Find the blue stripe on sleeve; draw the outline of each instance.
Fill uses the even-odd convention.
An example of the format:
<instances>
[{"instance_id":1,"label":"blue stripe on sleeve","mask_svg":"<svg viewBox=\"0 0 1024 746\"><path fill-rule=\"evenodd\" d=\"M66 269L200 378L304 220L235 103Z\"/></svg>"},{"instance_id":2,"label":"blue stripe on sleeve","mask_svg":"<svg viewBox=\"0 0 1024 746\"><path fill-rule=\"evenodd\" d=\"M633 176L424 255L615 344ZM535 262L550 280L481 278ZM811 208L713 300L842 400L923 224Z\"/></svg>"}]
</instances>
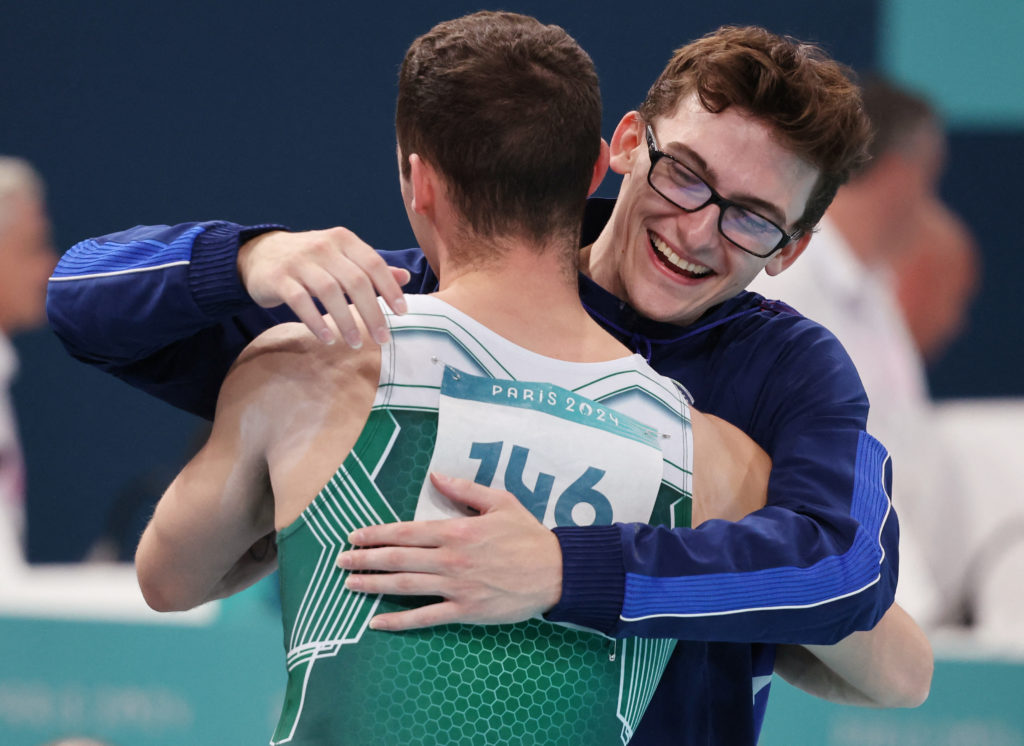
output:
<instances>
[{"instance_id":1,"label":"blue stripe on sleeve","mask_svg":"<svg viewBox=\"0 0 1024 746\"><path fill-rule=\"evenodd\" d=\"M105 274L141 271L190 262L192 248L196 237L206 230L206 226L200 224L189 229L168 244L154 239L141 239L130 243L102 242L96 239L88 239L77 244L65 253L53 274L53 279L71 279Z\"/></svg>"},{"instance_id":2,"label":"blue stripe on sleeve","mask_svg":"<svg viewBox=\"0 0 1024 746\"><path fill-rule=\"evenodd\" d=\"M811 607L821 605L854 595L877 582L880 577L879 567L884 558L884 550L881 545L881 533L892 507L887 489L887 468L889 457L885 448L867 432L860 432L850 515L860 523L852 545L844 554L827 557L808 567L778 567L749 572L670 577L653 577L629 573L626 577L626 587L621 620L632 621L662 616L681 617L711 616L755 611Z\"/></svg>"}]
</instances>

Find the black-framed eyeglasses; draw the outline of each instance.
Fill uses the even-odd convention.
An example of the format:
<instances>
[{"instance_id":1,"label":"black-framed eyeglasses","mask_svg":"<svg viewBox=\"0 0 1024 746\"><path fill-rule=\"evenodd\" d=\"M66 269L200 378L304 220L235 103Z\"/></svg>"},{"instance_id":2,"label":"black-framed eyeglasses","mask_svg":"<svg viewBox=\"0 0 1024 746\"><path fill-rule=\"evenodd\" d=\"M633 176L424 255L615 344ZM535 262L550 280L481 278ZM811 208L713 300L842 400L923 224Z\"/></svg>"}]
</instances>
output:
<instances>
[{"instance_id":1,"label":"black-framed eyeglasses","mask_svg":"<svg viewBox=\"0 0 1024 746\"><path fill-rule=\"evenodd\" d=\"M646 137L651 163L648 175L648 183L658 194L672 204L688 213L696 212L712 204L718 205L720 209L718 224L719 232L734 245L746 252L761 258L766 258L800 236L801 229L789 234L779 225L759 214L723 197L694 172L671 155L658 149L652 126L646 124Z\"/></svg>"}]
</instances>

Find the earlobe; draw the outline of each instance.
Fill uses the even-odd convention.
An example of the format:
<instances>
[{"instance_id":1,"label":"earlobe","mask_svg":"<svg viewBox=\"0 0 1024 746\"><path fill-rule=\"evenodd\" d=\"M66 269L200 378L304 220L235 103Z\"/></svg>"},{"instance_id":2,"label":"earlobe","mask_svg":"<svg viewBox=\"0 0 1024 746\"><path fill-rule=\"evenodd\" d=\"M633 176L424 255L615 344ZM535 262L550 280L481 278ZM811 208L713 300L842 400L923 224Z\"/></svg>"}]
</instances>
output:
<instances>
[{"instance_id":1,"label":"earlobe","mask_svg":"<svg viewBox=\"0 0 1024 746\"><path fill-rule=\"evenodd\" d=\"M631 171L638 152L637 147L643 143L642 127L643 123L637 111L629 111L620 121L613 134L610 145L610 166L613 171L620 174L625 174Z\"/></svg>"},{"instance_id":2,"label":"earlobe","mask_svg":"<svg viewBox=\"0 0 1024 746\"><path fill-rule=\"evenodd\" d=\"M411 196L410 207L416 214L424 214L432 207L434 200L434 191L433 170L415 152L409 155Z\"/></svg>"},{"instance_id":3,"label":"earlobe","mask_svg":"<svg viewBox=\"0 0 1024 746\"><path fill-rule=\"evenodd\" d=\"M608 170L610 154L608 144L602 137L599 155L595 164L590 185L588 191L588 196L593 195L601 183Z\"/></svg>"},{"instance_id":4,"label":"earlobe","mask_svg":"<svg viewBox=\"0 0 1024 746\"><path fill-rule=\"evenodd\" d=\"M812 237L812 232L808 231L805 235L784 247L771 258L764 268L765 273L770 276L776 276L793 264L796 260L804 251L807 247Z\"/></svg>"}]
</instances>

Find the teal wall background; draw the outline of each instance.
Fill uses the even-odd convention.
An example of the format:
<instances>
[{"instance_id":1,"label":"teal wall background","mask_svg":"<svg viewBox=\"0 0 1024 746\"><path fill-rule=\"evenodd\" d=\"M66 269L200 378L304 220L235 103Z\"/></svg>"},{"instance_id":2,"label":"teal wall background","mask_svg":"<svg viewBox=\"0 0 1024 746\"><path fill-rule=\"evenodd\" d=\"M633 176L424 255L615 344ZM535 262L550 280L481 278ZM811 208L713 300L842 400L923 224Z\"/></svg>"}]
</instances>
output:
<instances>
[{"instance_id":1,"label":"teal wall background","mask_svg":"<svg viewBox=\"0 0 1024 746\"><path fill-rule=\"evenodd\" d=\"M988 0L976 3L966 3L953 0L886 0L880 5L879 38L880 65L896 79L929 95L954 130L1008 130L1020 132L1024 127L1024 87L1020 82L1024 70L1024 50L1021 46L1021 35L1024 30L1024 4L1018 0Z\"/></svg>"},{"instance_id":2,"label":"teal wall background","mask_svg":"<svg viewBox=\"0 0 1024 746\"><path fill-rule=\"evenodd\" d=\"M1024 313L1019 302L1024 274L1024 237L1017 220L1024 195L1024 68L1024 2L1009 0L964 3L953 0L886 0L879 5L878 32L878 68L928 96L946 121L950 138L949 164L942 184L943 197L968 221L980 242L983 264L981 293L973 305L968 332L958 339L929 374L933 393L940 398L971 396L1020 396L1024 391L1024 379L1019 372L1024 364Z\"/></svg>"}]
</instances>

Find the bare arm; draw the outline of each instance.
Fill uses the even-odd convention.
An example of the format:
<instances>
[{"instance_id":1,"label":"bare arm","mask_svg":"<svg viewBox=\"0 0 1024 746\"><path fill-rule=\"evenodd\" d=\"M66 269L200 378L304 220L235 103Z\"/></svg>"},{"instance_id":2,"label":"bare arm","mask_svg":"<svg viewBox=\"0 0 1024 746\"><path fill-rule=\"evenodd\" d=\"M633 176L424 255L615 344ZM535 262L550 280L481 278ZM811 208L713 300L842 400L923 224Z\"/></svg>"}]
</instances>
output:
<instances>
[{"instance_id":1,"label":"bare arm","mask_svg":"<svg viewBox=\"0 0 1024 746\"><path fill-rule=\"evenodd\" d=\"M778 646L775 671L791 684L813 695L838 703L877 707L918 707L928 697L934 665L933 655L929 641L921 629L902 608L894 603L873 630L852 634L833 646Z\"/></svg>"},{"instance_id":2,"label":"bare arm","mask_svg":"<svg viewBox=\"0 0 1024 746\"><path fill-rule=\"evenodd\" d=\"M159 611L185 610L245 588L276 568L276 554L266 547L267 535L274 531L274 506L264 454L266 430L253 400L264 375L257 356L244 354L227 378L219 398L213 430L206 444L176 477L159 502L152 519L143 534L136 555L136 569L142 593L150 606Z\"/></svg>"},{"instance_id":3,"label":"bare arm","mask_svg":"<svg viewBox=\"0 0 1024 746\"><path fill-rule=\"evenodd\" d=\"M241 353L221 389L210 439L169 486L144 533L136 555L137 574L146 601L157 610L182 610L240 591L276 569L275 529L293 522L342 461L358 435L371 406L379 374L380 352L363 327L361 350L320 344L302 324L283 324L263 333ZM333 321L325 316L325 323L337 334Z\"/></svg>"}]
</instances>

